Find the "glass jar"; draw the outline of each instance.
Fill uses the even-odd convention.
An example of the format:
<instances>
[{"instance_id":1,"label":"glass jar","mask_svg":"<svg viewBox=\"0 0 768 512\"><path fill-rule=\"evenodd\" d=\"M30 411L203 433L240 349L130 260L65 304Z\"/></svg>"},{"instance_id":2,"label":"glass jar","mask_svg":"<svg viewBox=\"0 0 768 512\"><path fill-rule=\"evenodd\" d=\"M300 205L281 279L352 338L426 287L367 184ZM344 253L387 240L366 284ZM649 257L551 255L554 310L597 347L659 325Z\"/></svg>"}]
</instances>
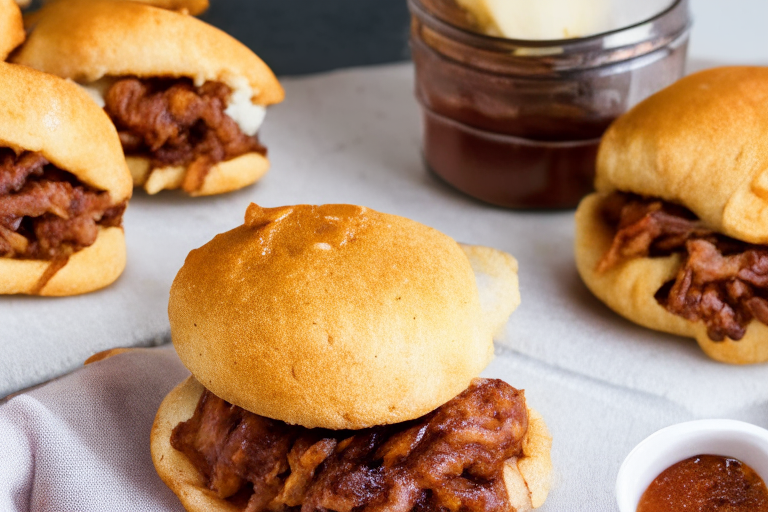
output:
<instances>
[{"instance_id":1,"label":"glass jar","mask_svg":"<svg viewBox=\"0 0 768 512\"><path fill-rule=\"evenodd\" d=\"M678 0L650 20L621 29L583 38L545 41L528 41L497 38L474 32L448 20L436 8L440 0L408 0L412 16L411 45L416 74L416 95L423 112L423 151L427 167L450 184L469 195L486 202L510 208L572 208L592 189L598 143L607 126L617 117L643 99L679 79L684 72L690 22L688 0Z\"/></svg>"}]
</instances>

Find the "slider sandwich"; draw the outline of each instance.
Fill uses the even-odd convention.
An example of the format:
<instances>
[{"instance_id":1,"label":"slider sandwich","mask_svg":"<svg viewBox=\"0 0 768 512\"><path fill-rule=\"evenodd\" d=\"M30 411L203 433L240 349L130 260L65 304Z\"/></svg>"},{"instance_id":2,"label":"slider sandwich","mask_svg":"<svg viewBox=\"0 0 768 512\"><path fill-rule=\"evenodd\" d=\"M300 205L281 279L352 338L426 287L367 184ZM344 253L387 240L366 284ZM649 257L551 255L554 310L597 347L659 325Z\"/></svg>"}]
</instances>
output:
<instances>
[{"instance_id":1,"label":"slider sandwich","mask_svg":"<svg viewBox=\"0 0 768 512\"><path fill-rule=\"evenodd\" d=\"M56 296L80 294L104 287L116 280L125 267L126 252L122 221L123 212L131 195L132 183L115 128L102 110L77 86L59 78L21 66L0 62L0 217L0 294L26 294Z\"/></svg>"},{"instance_id":2,"label":"slider sandwich","mask_svg":"<svg viewBox=\"0 0 768 512\"><path fill-rule=\"evenodd\" d=\"M24 41L25 34L21 11L18 4L12 0L0 0L0 61L5 61L9 54Z\"/></svg>"},{"instance_id":3,"label":"slider sandwich","mask_svg":"<svg viewBox=\"0 0 768 512\"><path fill-rule=\"evenodd\" d=\"M269 165L265 148L259 141L258 133L268 106L283 100L284 92L271 70L249 49L223 32L193 17L139 3L104 0L67 0L51 2L38 12L26 43L13 57L13 61L78 82L103 107L117 128L135 185L153 194L165 189L179 188L193 196L216 194L235 190L253 183L267 172Z\"/></svg>"},{"instance_id":4,"label":"slider sandwich","mask_svg":"<svg viewBox=\"0 0 768 512\"><path fill-rule=\"evenodd\" d=\"M768 68L731 67L708 70L691 75L649 98L618 119L605 134L598 154L596 192L583 200L576 214L576 259L579 272L590 290L616 312L636 323L654 329L696 339L705 353L716 360L736 364L768 361L768 107Z\"/></svg>"},{"instance_id":5,"label":"slider sandwich","mask_svg":"<svg viewBox=\"0 0 768 512\"><path fill-rule=\"evenodd\" d=\"M502 381L476 378L493 356L492 337L519 303L516 260L504 253L483 247L462 247L447 236L411 220L353 205L293 206L266 209L253 204L247 210L244 224L190 253L172 285L169 307L173 344L192 375L168 395L159 408L151 434L151 452L157 472L189 511L427 511L442 510L522 512L542 504L548 492L550 438L543 419L529 408L523 392Z\"/></svg>"}]
</instances>

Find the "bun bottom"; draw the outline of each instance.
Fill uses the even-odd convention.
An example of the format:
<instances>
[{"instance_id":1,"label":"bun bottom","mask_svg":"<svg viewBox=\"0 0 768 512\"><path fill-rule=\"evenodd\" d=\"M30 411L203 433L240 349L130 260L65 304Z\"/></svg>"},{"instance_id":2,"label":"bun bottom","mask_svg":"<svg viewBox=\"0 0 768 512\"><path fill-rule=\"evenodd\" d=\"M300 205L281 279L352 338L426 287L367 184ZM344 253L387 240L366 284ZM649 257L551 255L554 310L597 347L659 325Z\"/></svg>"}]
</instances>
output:
<instances>
[{"instance_id":1,"label":"bun bottom","mask_svg":"<svg viewBox=\"0 0 768 512\"><path fill-rule=\"evenodd\" d=\"M107 286L115 281L124 270L126 263L126 249L123 228L111 227L109 228L100 228L96 242L92 245L74 253L62 267L38 290L40 282L51 265L51 261L31 260L21 260L9 258L0 258L0 294L22 294L46 296L69 296L91 292Z\"/></svg>"},{"instance_id":2,"label":"bun bottom","mask_svg":"<svg viewBox=\"0 0 768 512\"><path fill-rule=\"evenodd\" d=\"M204 388L194 377L189 377L169 393L160 405L151 432L151 456L157 472L161 479L178 497L185 509L190 512L241 512L238 508L225 500L219 498L205 486L203 478L184 454L174 449L170 443L173 428L193 415ZM552 468L550 456L551 438L544 421L539 414L529 408L529 429L524 445L524 457L507 461L504 474L510 501L517 512L526 512L543 504L548 494L550 473Z\"/></svg>"},{"instance_id":3,"label":"bun bottom","mask_svg":"<svg viewBox=\"0 0 768 512\"><path fill-rule=\"evenodd\" d=\"M219 194L241 189L256 182L264 176L270 167L269 159L258 153L248 153L232 159L222 162L212 167L206 176L200 189L189 194L194 197ZM134 186L143 187L148 194L153 195L163 190L177 189L181 187L187 168L183 166L179 166L160 168L152 168L149 160L143 157L127 156L126 160L134 182Z\"/></svg>"},{"instance_id":4,"label":"bun bottom","mask_svg":"<svg viewBox=\"0 0 768 512\"><path fill-rule=\"evenodd\" d=\"M754 320L748 325L744 338L739 341L727 340L720 342L711 341L704 322L693 322L669 312L655 300L655 293L666 283L675 277L683 262L679 253L666 257L634 259L623 263L603 273L596 273L597 264L610 247L615 232L606 224L601 215L600 207L607 194L594 193L585 198L578 207L576 214L575 258L578 271L585 283L592 293L618 314L635 323L651 329L696 339L703 351L714 360L731 364L750 364L768 361L768 326Z\"/></svg>"}]
</instances>

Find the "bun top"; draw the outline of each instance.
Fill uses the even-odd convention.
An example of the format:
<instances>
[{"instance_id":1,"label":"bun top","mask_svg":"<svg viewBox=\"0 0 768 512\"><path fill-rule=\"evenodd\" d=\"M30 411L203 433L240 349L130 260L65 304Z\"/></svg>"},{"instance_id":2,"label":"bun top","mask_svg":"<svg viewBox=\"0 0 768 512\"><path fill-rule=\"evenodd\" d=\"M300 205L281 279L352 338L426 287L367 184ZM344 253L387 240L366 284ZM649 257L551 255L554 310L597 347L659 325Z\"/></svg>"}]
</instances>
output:
<instances>
[{"instance_id":1,"label":"bun top","mask_svg":"<svg viewBox=\"0 0 768 512\"><path fill-rule=\"evenodd\" d=\"M293 206L265 209L253 204L247 210L244 225L221 235L189 254L170 291L169 314L173 341L180 358L196 378L217 396L257 414L310 428L357 429L404 421L424 415L462 392L490 361L493 352L492 335L498 319L484 319L475 278L467 256L452 238L414 221L353 205Z\"/></svg>"},{"instance_id":2,"label":"bun top","mask_svg":"<svg viewBox=\"0 0 768 512\"><path fill-rule=\"evenodd\" d=\"M23 150L39 152L49 161L58 167L75 175L83 182L97 189L109 192L115 204L130 198L133 186L132 179L124 158L121 144L115 128L106 113L77 85L51 75L13 64L0 62L0 147L9 147L17 151Z\"/></svg>"},{"instance_id":3,"label":"bun top","mask_svg":"<svg viewBox=\"0 0 768 512\"><path fill-rule=\"evenodd\" d=\"M600 192L617 190L657 197L686 206L711 227L727 235L748 242L760 244L768 243L768 67L723 67L704 71L688 76L642 102L614 122L604 136L598 155L596 187Z\"/></svg>"},{"instance_id":4,"label":"bun top","mask_svg":"<svg viewBox=\"0 0 768 512\"><path fill-rule=\"evenodd\" d=\"M17 3L13 0L0 0L0 61L4 61L12 51L23 42L25 38L25 34L21 12Z\"/></svg>"},{"instance_id":5,"label":"bun top","mask_svg":"<svg viewBox=\"0 0 768 512\"><path fill-rule=\"evenodd\" d=\"M253 92L252 100L255 104L266 105L282 102L284 91L268 66L244 45L222 31L193 17L141 3L109 0L59 0L47 5L37 13L26 44L12 57L15 62L80 82L93 82L105 76L172 77L190 77L199 85L209 80L223 82L236 90L247 84Z\"/></svg>"},{"instance_id":6,"label":"bun top","mask_svg":"<svg viewBox=\"0 0 768 512\"><path fill-rule=\"evenodd\" d=\"M209 7L209 0L125 0L143 3L166 9L177 11L191 15L197 15L206 11Z\"/></svg>"}]
</instances>

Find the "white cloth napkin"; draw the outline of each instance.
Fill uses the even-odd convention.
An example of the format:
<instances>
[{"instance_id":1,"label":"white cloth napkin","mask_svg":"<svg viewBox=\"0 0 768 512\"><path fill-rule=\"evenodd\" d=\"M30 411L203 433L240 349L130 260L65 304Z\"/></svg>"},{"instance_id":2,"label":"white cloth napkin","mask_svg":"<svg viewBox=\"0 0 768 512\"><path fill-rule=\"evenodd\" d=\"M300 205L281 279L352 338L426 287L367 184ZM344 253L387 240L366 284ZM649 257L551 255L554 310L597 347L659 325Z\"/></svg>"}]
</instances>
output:
<instances>
[{"instance_id":1,"label":"white cloth napkin","mask_svg":"<svg viewBox=\"0 0 768 512\"><path fill-rule=\"evenodd\" d=\"M0 510L8 512L129 511L183 511L175 497L155 474L149 452L149 436L155 412L165 394L188 375L171 347L160 349L140 349L96 363L38 389L16 397L0 407Z\"/></svg>"},{"instance_id":2,"label":"white cloth napkin","mask_svg":"<svg viewBox=\"0 0 768 512\"><path fill-rule=\"evenodd\" d=\"M170 346L151 349L138 349L89 365L42 387L17 396L0 406L0 509L4 512L166 512L181 512L183 507L157 476L150 458L149 437L154 415L164 396L188 375ZM628 452L642 439L659 428L694 417L665 399L612 386L531 360L502 348L483 376L503 379L526 392L528 403L542 413L553 435L553 486L542 512L592 512L616 510L613 488L618 467ZM768 427L768 405L764 405L728 416Z\"/></svg>"}]
</instances>

